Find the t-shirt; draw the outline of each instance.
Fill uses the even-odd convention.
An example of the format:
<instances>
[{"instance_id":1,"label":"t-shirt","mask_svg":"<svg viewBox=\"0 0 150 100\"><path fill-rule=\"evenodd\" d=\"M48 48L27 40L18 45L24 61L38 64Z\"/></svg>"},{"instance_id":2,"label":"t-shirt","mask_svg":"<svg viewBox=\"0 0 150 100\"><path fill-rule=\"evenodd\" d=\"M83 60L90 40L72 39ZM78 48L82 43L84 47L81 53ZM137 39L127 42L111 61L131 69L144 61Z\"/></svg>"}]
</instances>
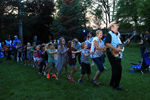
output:
<instances>
[{"instance_id":1,"label":"t-shirt","mask_svg":"<svg viewBox=\"0 0 150 100\"><path fill-rule=\"evenodd\" d=\"M18 48L19 53L20 52L22 52L22 47L20 45Z\"/></svg>"},{"instance_id":2,"label":"t-shirt","mask_svg":"<svg viewBox=\"0 0 150 100\"><path fill-rule=\"evenodd\" d=\"M89 49L84 49L81 53L81 64L82 62L88 64L89 64L89 60L90 56L86 57L85 58L84 54L89 54L90 53Z\"/></svg>"},{"instance_id":3,"label":"t-shirt","mask_svg":"<svg viewBox=\"0 0 150 100\"><path fill-rule=\"evenodd\" d=\"M18 39L14 40L13 39L13 44L12 44L14 48L16 45L17 42L18 44L22 42Z\"/></svg>"},{"instance_id":4,"label":"t-shirt","mask_svg":"<svg viewBox=\"0 0 150 100\"><path fill-rule=\"evenodd\" d=\"M45 60L48 60L48 54L49 53L45 52Z\"/></svg>"},{"instance_id":5,"label":"t-shirt","mask_svg":"<svg viewBox=\"0 0 150 100\"><path fill-rule=\"evenodd\" d=\"M49 52L55 52L55 50L53 49L48 49L47 54L48 52L48 62L54 62L54 54L50 54Z\"/></svg>"},{"instance_id":6,"label":"t-shirt","mask_svg":"<svg viewBox=\"0 0 150 100\"><path fill-rule=\"evenodd\" d=\"M44 51L40 51L40 56L41 58L45 58L45 53L42 52Z\"/></svg>"},{"instance_id":7,"label":"t-shirt","mask_svg":"<svg viewBox=\"0 0 150 100\"><path fill-rule=\"evenodd\" d=\"M95 40L99 42L98 43L99 47L103 47L104 46L104 42L103 41L98 39L98 37L95 37L92 42L91 48L91 52L95 53L91 55L91 58L96 58L101 56L102 54L102 50L96 50L96 46L95 48L94 42Z\"/></svg>"},{"instance_id":8,"label":"t-shirt","mask_svg":"<svg viewBox=\"0 0 150 100\"><path fill-rule=\"evenodd\" d=\"M40 50L37 50L37 57L40 58Z\"/></svg>"},{"instance_id":9,"label":"t-shirt","mask_svg":"<svg viewBox=\"0 0 150 100\"><path fill-rule=\"evenodd\" d=\"M116 40L116 43L119 43L120 42L120 44L122 44L121 41L119 37L118 34L113 33L112 31L109 31L106 36L105 45L106 43L109 43L113 45L112 43L112 37L111 34L114 34L114 37L116 35L116 37L118 37L118 39ZM106 49L107 52L110 52L110 48L108 48ZM112 33L110 34L110 33Z\"/></svg>"},{"instance_id":10,"label":"t-shirt","mask_svg":"<svg viewBox=\"0 0 150 100\"><path fill-rule=\"evenodd\" d=\"M54 54L54 60L57 60L58 58L58 53ZM59 50L55 49L55 53L56 52Z\"/></svg>"},{"instance_id":11,"label":"t-shirt","mask_svg":"<svg viewBox=\"0 0 150 100\"><path fill-rule=\"evenodd\" d=\"M81 50L81 43L79 42L78 41L77 45L72 46L77 50Z\"/></svg>"},{"instance_id":12,"label":"t-shirt","mask_svg":"<svg viewBox=\"0 0 150 100\"><path fill-rule=\"evenodd\" d=\"M89 49L91 46L91 44L89 40L86 40L85 42Z\"/></svg>"},{"instance_id":13,"label":"t-shirt","mask_svg":"<svg viewBox=\"0 0 150 100\"><path fill-rule=\"evenodd\" d=\"M31 53L30 48L32 47L27 47L27 53Z\"/></svg>"},{"instance_id":14,"label":"t-shirt","mask_svg":"<svg viewBox=\"0 0 150 100\"><path fill-rule=\"evenodd\" d=\"M37 57L37 50L33 50L33 57Z\"/></svg>"},{"instance_id":15,"label":"t-shirt","mask_svg":"<svg viewBox=\"0 0 150 100\"><path fill-rule=\"evenodd\" d=\"M147 42L145 38L141 38L142 41L143 39L143 44L141 44L142 47L146 47L148 43Z\"/></svg>"},{"instance_id":16,"label":"t-shirt","mask_svg":"<svg viewBox=\"0 0 150 100\"><path fill-rule=\"evenodd\" d=\"M30 48L31 54L33 57L33 52L34 48L33 46Z\"/></svg>"},{"instance_id":17,"label":"t-shirt","mask_svg":"<svg viewBox=\"0 0 150 100\"><path fill-rule=\"evenodd\" d=\"M73 48L69 48L67 52L68 56L68 63L71 64L75 64L76 62L76 54L72 53L72 51L77 51L77 50Z\"/></svg>"}]
</instances>

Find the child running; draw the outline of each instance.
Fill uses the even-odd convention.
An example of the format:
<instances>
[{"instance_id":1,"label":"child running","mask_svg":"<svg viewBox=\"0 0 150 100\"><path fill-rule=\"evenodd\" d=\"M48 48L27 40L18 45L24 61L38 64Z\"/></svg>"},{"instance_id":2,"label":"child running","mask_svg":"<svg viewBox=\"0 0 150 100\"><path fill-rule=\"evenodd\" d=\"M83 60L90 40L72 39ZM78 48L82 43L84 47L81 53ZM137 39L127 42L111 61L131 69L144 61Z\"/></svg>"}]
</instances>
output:
<instances>
[{"instance_id":1,"label":"child running","mask_svg":"<svg viewBox=\"0 0 150 100\"><path fill-rule=\"evenodd\" d=\"M33 54L34 66L33 67L39 66L38 65L38 55L37 46L34 46Z\"/></svg>"},{"instance_id":2,"label":"child running","mask_svg":"<svg viewBox=\"0 0 150 100\"><path fill-rule=\"evenodd\" d=\"M81 44L81 46L83 50L81 53L81 75L78 81L78 82L82 83L82 79L85 73L87 72L87 81L91 80L90 79L91 70L90 65L90 64L89 60L91 52L90 51L88 48L87 44L84 42Z\"/></svg>"},{"instance_id":3,"label":"child running","mask_svg":"<svg viewBox=\"0 0 150 100\"><path fill-rule=\"evenodd\" d=\"M45 64L45 54L46 50L45 52L45 46L43 44L40 48L40 65L39 74L42 74L42 70L43 68L44 69L43 72L45 72L45 66L44 68L43 67ZM46 73L43 74L46 75Z\"/></svg>"},{"instance_id":4,"label":"child running","mask_svg":"<svg viewBox=\"0 0 150 100\"><path fill-rule=\"evenodd\" d=\"M65 40L62 36L59 40L59 44L60 44L58 47L58 57L57 62L55 67L57 68L58 73L56 77L56 80L58 80L58 78L60 75L64 65L65 69L66 75L66 77L68 77L68 73L67 64L67 48L65 44Z\"/></svg>"},{"instance_id":5,"label":"child running","mask_svg":"<svg viewBox=\"0 0 150 100\"><path fill-rule=\"evenodd\" d=\"M78 51L74 48L73 47L73 42L72 41L68 41L68 49L69 47L67 54L68 52L68 62L71 68L71 72L69 76L69 81L71 82L75 82L73 79L73 75L75 74L77 70L76 63L76 53L80 53L82 50L82 49L79 51Z\"/></svg>"},{"instance_id":6,"label":"child running","mask_svg":"<svg viewBox=\"0 0 150 100\"><path fill-rule=\"evenodd\" d=\"M27 56L28 62L27 62L29 67L30 63L31 65L31 58L32 60L31 55L30 47L31 49L31 45L28 41L27 46Z\"/></svg>"},{"instance_id":7,"label":"child running","mask_svg":"<svg viewBox=\"0 0 150 100\"><path fill-rule=\"evenodd\" d=\"M30 47L31 55L31 63L33 67L34 67L34 66L33 53L34 47L36 46L36 42L33 42L31 48Z\"/></svg>"},{"instance_id":8,"label":"child running","mask_svg":"<svg viewBox=\"0 0 150 100\"><path fill-rule=\"evenodd\" d=\"M49 48L47 52L48 54L48 63L50 68L47 75L47 78L50 79L50 74L51 70L53 70L53 74L52 77L56 78L56 75L54 74L55 72L55 67L54 58L54 54L58 52L55 51L55 47L51 44L48 45Z\"/></svg>"}]
</instances>

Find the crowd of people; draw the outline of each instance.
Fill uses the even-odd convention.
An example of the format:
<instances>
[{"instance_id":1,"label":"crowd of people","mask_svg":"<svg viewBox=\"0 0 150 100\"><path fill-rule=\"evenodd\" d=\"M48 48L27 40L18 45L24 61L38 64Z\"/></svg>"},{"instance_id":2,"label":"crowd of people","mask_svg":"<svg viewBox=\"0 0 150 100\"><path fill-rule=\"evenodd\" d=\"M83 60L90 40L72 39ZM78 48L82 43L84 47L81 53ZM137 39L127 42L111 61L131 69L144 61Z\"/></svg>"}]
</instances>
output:
<instances>
[{"instance_id":1,"label":"crowd of people","mask_svg":"<svg viewBox=\"0 0 150 100\"><path fill-rule=\"evenodd\" d=\"M14 57L15 61L20 62L25 65L39 68L38 74L42 74L46 76L49 80L52 77L57 79L55 80L59 80L63 68L65 68L66 78L71 82L76 82L73 78L74 75L77 71L77 63L76 58L78 55L78 60L80 67L81 71L81 75L79 77L78 82L82 83L83 81L83 77L86 73L87 75L87 81L90 81L91 68L94 64L97 65L97 70L95 75L92 79L92 82L97 85L101 83L98 81L100 76L103 72L104 70L108 71L106 67L104 67L105 61L105 56L106 58L105 51L106 53L112 68L112 75L111 80L109 85L113 87L118 90L122 89L119 84L121 79L122 71L121 58L123 57L116 57L112 54L111 50L115 50L117 52L122 52L121 48L117 48L117 45L122 44L118 30L119 26L115 23L113 23L110 27L111 29L103 39L103 34L102 30L98 30L96 31L96 35L93 37L91 32L90 31L86 37L85 36L85 41L81 43L79 42L77 38L75 38L71 40L66 43L65 38L61 37L58 42L55 40L48 43L44 43L40 45L38 44L37 46L36 42L34 42L32 44L28 42L27 45L22 44L20 40L19 40L17 36L14 36L13 42L10 38L10 37L6 40L6 44L2 43L0 45L0 49L3 54L7 57L7 60L11 60L11 51L13 50ZM141 35L142 39L140 43L142 45L141 49L141 53L144 52L142 48L144 44L144 50L148 49L147 48L147 44L145 48L145 41L147 36L143 37L143 35ZM71 70L70 74L68 74L68 65L70 66ZM92 59L92 63L90 66L90 59Z\"/></svg>"}]
</instances>

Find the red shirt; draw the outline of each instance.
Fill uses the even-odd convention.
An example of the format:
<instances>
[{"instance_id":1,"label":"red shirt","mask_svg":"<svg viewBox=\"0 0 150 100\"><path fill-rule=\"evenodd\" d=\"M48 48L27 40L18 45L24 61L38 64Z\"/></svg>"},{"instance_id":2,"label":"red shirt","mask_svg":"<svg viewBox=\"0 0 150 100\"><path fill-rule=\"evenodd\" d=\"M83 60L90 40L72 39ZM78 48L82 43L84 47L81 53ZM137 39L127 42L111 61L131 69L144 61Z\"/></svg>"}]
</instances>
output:
<instances>
[{"instance_id":1,"label":"red shirt","mask_svg":"<svg viewBox=\"0 0 150 100\"><path fill-rule=\"evenodd\" d=\"M33 50L33 57L37 57L37 50Z\"/></svg>"},{"instance_id":2,"label":"red shirt","mask_svg":"<svg viewBox=\"0 0 150 100\"><path fill-rule=\"evenodd\" d=\"M69 48L67 52L68 56L68 63L71 64L75 64L76 62L76 54L72 53L72 51L77 51L77 50L73 48Z\"/></svg>"}]
</instances>

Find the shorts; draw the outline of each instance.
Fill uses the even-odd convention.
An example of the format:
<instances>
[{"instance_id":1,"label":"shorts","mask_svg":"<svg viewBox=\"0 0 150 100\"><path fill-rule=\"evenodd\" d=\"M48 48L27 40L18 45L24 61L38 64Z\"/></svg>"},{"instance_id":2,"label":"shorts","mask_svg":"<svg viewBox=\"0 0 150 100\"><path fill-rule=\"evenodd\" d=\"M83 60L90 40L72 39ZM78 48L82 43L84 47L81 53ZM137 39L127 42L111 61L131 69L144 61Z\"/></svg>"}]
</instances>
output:
<instances>
[{"instance_id":1,"label":"shorts","mask_svg":"<svg viewBox=\"0 0 150 100\"><path fill-rule=\"evenodd\" d=\"M48 60L45 60L45 64L49 63L48 62Z\"/></svg>"},{"instance_id":2,"label":"shorts","mask_svg":"<svg viewBox=\"0 0 150 100\"><path fill-rule=\"evenodd\" d=\"M27 57L28 59L32 59L31 54L32 53L27 53Z\"/></svg>"},{"instance_id":3,"label":"shorts","mask_svg":"<svg viewBox=\"0 0 150 100\"><path fill-rule=\"evenodd\" d=\"M57 64L57 60L55 60L54 63Z\"/></svg>"},{"instance_id":4,"label":"shorts","mask_svg":"<svg viewBox=\"0 0 150 100\"><path fill-rule=\"evenodd\" d=\"M33 57L34 62L40 61L39 60L39 58L37 57Z\"/></svg>"},{"instance_id":5,"label":"shorts","mask_svg":"<svg viewBox=\"0 0 150 100\"><path fill-rule=\"evenodd\" d=\"M76 63L72 64L69 64L70 67L76 66Z\"/></svg>"},{"instance_id":6,"label":"shorts","mask_svg":"<svg viewBox=\"0 0 150 100\"><path fill-rule=\"evenodd\" d=\"M54 69L55 67L55 63L53 62L48 62L50 69Z\"/></svg>"},{"instance_id":7,"label":"shorts","mask_svg":"<svg viewBox=\"0 0 150 100\"><path fill-rule=\"evenodd\" d=\"M87 64L82 62L81 65L81 74L86 74L84 73L91 74L91 71L90 64Z\"/></svg>"}]
</instances>

